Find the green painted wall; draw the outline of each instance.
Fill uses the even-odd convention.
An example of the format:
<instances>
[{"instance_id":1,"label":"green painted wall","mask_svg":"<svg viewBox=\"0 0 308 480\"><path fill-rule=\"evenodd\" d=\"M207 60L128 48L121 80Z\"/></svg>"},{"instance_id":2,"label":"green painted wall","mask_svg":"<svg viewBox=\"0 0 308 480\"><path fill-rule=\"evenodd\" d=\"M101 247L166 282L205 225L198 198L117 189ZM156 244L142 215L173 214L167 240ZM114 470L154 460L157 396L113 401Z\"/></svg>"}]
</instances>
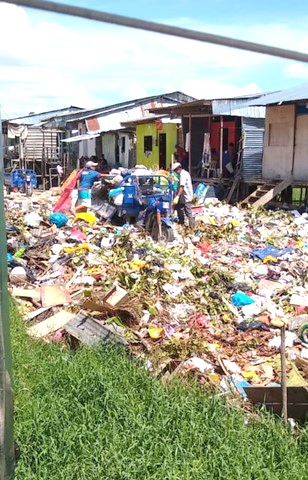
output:
<instances>
[{"instance_id":1,"label":"green painted wall","mask_svg":"<svg viewBox=\"0 0 308 480\"><path fill-rule=\"evenodd\" d=\"M177 142L177 124L171 123L164 123L161 130L157 130L155 122L146 124L137 125L136 130L136 150L137 154L136 163L144 165L147 167L158 168L159 166L159 134L166 134L166 165L168 169L171 164L172 155L175 150L175 145ZM152 152L147 157L144 151L144 146L145 144L144 137L152 137Z\"/></svg>"}]
</instances>

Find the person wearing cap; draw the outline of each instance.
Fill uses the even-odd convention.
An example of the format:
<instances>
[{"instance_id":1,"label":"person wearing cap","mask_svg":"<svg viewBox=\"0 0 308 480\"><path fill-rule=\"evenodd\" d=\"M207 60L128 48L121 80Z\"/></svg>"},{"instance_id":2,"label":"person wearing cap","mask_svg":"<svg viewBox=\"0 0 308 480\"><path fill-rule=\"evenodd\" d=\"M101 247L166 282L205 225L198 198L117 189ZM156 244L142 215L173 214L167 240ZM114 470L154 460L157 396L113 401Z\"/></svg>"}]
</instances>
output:
<instances>
[{"instance_id":1,"label":"person wearing cap","mask_svg":"<svg viewBox=\"0 0 308 480\"><path fill-rule=\"evenodd\" d=\"M95 181L102 177L102 174L95 170L98 165L99 164L92 161L88 161L85 165L85 168L80 171L79 178L78 195L77 206L91 207L91 190L93 185Z\"/></svg>"},{"instance_id":2,"label":"person wearing cap","mask_svg":"<svg viewBox=\"0 0 308 480\"><path fill-rule=\"evenodd\" d=\"M188 171L183 168L181 163L177 162L172 165L172 170L179 175L179 180L178 189L174 198L173 203L177 211L179 222L179 224L184 225L185 215L187 216L190 228L195 228L195 220L192 214L191 204L193 197L193 189L191 177Z\"/></svg>"}]
</instances>

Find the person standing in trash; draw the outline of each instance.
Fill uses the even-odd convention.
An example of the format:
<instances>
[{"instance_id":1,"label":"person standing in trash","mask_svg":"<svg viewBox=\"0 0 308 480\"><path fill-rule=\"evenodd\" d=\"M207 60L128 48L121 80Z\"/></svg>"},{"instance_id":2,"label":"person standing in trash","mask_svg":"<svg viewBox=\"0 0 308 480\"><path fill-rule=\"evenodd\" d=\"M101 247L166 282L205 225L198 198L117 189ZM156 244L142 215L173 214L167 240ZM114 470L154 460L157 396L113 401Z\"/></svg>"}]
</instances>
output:
<instances>
[{"instance_id":1,"label":"person standing in trash","mask_svg":"<svg viewBox=\"0 0 308 480\"><path fill-rule=\"evenodd\" d=\"M95 170L98 164L92 161L88 161L85 165L85 168L80 171L78 179L79 183L78 188L78 194L77 207L80 206L91 207L91 190L93 185L95 181L102 177L102 174Z\"/></svg>"},{"instance_id":2,"label":"person standing in trash","mask_svg":"<svg viewBox=\"0 0 308 480\"><path fill-rule=\"evenodd\" d=\"M195 220L192 214L191 204L193 197L193 189L191 177L188 171L184 170L180 162L175 162L172 167L172 170L179 175L179 184L177 192L173 202L178 214L179 224L184 225L185 215L187 216L189 223L190 228L195 228Z\"/></svg>"}]
</instances>

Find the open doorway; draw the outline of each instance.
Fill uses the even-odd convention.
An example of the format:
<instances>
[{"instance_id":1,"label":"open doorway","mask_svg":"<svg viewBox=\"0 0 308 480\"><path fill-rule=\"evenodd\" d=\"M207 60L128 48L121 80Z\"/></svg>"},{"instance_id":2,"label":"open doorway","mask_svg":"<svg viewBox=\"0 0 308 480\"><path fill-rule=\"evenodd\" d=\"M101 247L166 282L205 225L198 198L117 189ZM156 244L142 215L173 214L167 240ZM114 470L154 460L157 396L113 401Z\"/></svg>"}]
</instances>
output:
<instances>
[{"instance_id":1,"label":"open doorway","mask_svg":"<svg viewBox=\"0 0 308 480\"><path fill-rule=\"evenodd\" d=\"M159 136L159 168L162 169L166 170L167 166L166 149L166 134L164 133L160 133Z\"/></svg>"}]
</instances>

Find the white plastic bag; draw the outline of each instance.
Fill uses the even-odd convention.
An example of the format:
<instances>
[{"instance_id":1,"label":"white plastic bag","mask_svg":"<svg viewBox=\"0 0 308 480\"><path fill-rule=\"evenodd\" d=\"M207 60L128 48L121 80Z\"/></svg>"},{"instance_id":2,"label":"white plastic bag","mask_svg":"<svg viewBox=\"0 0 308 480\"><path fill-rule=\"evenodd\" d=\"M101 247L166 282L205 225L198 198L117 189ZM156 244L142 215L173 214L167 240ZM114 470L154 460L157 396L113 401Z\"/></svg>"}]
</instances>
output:
<instances>
[{"instance_id":1,"label":"white plastic bag","mask_svg":"<svg viewBox=\"0 0 308 480\"><path fill-rule=\"evenodd\" d=\"M121 206L123 203L124 196L123 193L119 193L121 194L116 195L113 200L114 200L114 204L117 206Z\"/></svg>"},{"instance_id":2,"label":"white plastic bag","mask_svg":"<svg viewBox=\"0 0 308 480\"><path fill-rule=\"evenodd\" d=\"M33 228L38 228L40 225L41 220L42 222L42 217L36 212L33 211L25 215L24 219L24 223L25 225Z\"/></svg>"}]
</instances>

